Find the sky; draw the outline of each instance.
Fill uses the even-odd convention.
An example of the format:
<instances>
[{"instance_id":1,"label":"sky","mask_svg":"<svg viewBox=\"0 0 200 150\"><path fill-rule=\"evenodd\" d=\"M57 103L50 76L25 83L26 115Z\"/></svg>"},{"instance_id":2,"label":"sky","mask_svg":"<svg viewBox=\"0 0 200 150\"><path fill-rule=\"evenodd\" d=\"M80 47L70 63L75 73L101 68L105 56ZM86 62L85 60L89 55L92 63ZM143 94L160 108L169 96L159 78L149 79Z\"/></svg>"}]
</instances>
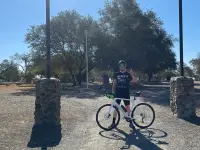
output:
<instances>
[{"instance_id":1,"label":"sky","mask_svg":"<svg viewBox=\"0 0 200 150\"><path fill-rule=\"evenodd\" d=\"M6 59L13 55L17 52L20 53L28 52L29 50L28 45L24 42L25 36L30 25L39 25L45 23L45 4L46 0L0 0L0 16L1 20L0 27L0 62L5 59ZM200 43L200 10L199 8L200 4L200 0L183 0L183 34L184 58L184 62L188 64L190 60L196 57L199 51ZM164 27L168 33L172 34L176 37L179 38L178 5L178 0L137 0L143 10L152 9L164 23ZM51 0L51 16L55 16L59 12L66 9L75 10L79 13L83 15L90 15L97 19L99 18L98 10L104 7L104 0ZM179 45L178 41L175 45L174 49L173 49L177 56L177 60L179 61Z\"/></svg>"}]
</instances>

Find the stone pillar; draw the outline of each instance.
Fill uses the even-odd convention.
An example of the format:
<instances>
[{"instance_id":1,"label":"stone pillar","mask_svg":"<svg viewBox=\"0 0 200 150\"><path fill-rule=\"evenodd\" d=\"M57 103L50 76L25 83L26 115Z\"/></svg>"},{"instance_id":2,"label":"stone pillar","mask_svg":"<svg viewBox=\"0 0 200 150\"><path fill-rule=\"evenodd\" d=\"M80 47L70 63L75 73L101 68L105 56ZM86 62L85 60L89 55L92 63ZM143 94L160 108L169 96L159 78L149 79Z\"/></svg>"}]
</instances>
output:
<instances>
[{"instance_id":1,"label":"stone pillar","mask_svg":"<svg viewBox=\"0 0 200 150\"><path fill-rule=\"evenodd\" d=\"M60 110L61 106L60 105L61 94L60 81L57 79L50 78L52 79L41 78L43 79L38 80L36 86L36 92L35 111L34 113L35 117L35 125L47 123L54 124L60 124Z\"/></svg>"},{"instance_id":2,"label":"stone pillar","mask_svg":"<svg viewBox=\"0 0 200 150\"><path fill-rule=\"evenodd\" d=\"M184 77L172 77L170 81L170 108L174 115L178 117L179 118L188 118L195 115L195 108L194 91L194 82L192 78Z\"/></svg>"}]
</instances>

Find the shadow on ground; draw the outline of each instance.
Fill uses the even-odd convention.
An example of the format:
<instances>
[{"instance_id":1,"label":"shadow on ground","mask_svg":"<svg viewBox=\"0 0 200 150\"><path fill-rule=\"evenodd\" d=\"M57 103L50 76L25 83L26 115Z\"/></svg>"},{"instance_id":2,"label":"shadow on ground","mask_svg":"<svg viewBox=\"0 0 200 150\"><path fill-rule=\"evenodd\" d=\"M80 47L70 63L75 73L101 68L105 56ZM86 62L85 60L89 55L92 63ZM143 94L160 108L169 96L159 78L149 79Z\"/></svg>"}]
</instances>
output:
<instances>
[{"instance_id":1,"label":"shadow on ground","mask_svg":"<svg viewBox=\"0 0 200 150\"><path fill-rule=\"evenodd\" d=\"M198 116L192 116L192 117L184 119L186 121L196 125L200 126L200 117Z\"/></svg>"},{"instance_id":2,"label":"shadow on ground","mask_svg":"<svg viewBox=\"0 0 200 150\"><path fill-rule=\"evenodd\" d=\"M140 86L142 85L132 86L131 89L133 91L138 90L142 90L141 91L145 101L153 103L164 106L169 106L170 104L170 90L169 83L159 83L161 84L152 85ZM90 99L94 99L101 96L106 92L111 92L111 85L106 89L104 89L100 86L99 85L94 83L89 85L89 89L86 89L84 84L81 88L79 87L70 87L65 90L62 90L62 96L64 96L66 98L73 98L86 99L84 98ZM35 88L31 89L23 89L14 93L11 93L12 95L17 96L35 96ZM195 88L195 92L194 99L200 102L200 89Z\"/></svg>"},{"instance_id":3,"label":"shadow on ground","mask_svg":"<svg viewBox=\"0 0 200 150\"><path fill-rule=\"evenodd\" d=\"M18 92L10 93L14 96L35 96L35 90L36 92L35 88L30 88L32 89L23 89L16 91Z\"/></svg>"},{"instance_id":4,"label":"shadow on ground","mask_svg":"<svg viewBox=\"0 0 200 150\"><path fill-rule=\"evenodd\" d=\"M133 145L143 150L150 150L148 149L157 150L163 150L156 145L168 145L168 143L164 141L158 140L156 139L159 138L165 138L167 135L168 134L164 131L157 129L150 128L145 130L135 130L133 131L129 134L125 132L120 129L117 128L116 131L112 130L114 131L107 132L103 131L99 132L100 135L105 138L116 140L121 140L125 142L124 146L123 146L119 149L123 150L126 149L130 149ZM112 133L109 135L107 134ZM105 135L106 134L108 135Z\"/></svg>"},{"instance_id":5,"label":"shadow on ground","mask_svg":"<svg viewBox=\"0 0 200 150\"><path fill-rule=\"evenodd\" d=\"M72 98L74 97L82 99L86 98L91 99L95 99L93 98L99 97L103 95L103 92L101 90L87 89L81 89L76 88L72 89L69 89L61 92L61 95L67 98ZM31 89L22 89L16 92L11 93L11 95L16 96L35 96L36 90L35 88Z\"/></svg>"},{"instance_id":6,"label":"shadow on ground","mask_svg":"<svg viewBox=\"0 0 200 150\"><path fill-rule=\"evenodd\" d=\"M151 81L153 82L143 82L143 84L148 85L169 85L171 83L169 82L155 82Z\"/></svg>"},{"instance_id":7,"label":"shadow on ground","mask_svg":"<svg viewBox=\"0 0 200 150\"><path fill-rule=\"evenodd\" d=\"M141 91L142 93L142 97L143 97L145 101L153 103L164 106L169 106L170 104L170 91L169 87L145 87L143 91Z\"/></svg>"},{"instance_id":8,"label":"shadow on ground","mask_svg":"<svg viewBox=\"0 0 200 150\"><path fill-rule=\"evenodd\" d=\"M145 93L141 96L145 98L146 99L144 100L152 103L155 103L159 105L168 106L170 105L170 90L169 83L166 83L164 84L166 85L168 84L168 86L156 85L152 85L148 86L142 88L142 92L143 92ZM199 109L200 105L200 89L196 87L195 88L194 98L196 102L196 105Z\"/></svg>"},{"instance_id":9,"label":"shadow on ground","mask_svg":"<svg viewBox=\"0 0 200 150\"><path fill-rule=\"evenodd\" d=\"M97 85L97 84L93 84L89 86L89 89L86 89L85 86L79 87L70 87L70 86L65 89L61 91L61 95L67 98L73 98L73 97L82 99L86 98L91 99L95 99L93 98L99 97L103 95L105 90L104 90ZM36 90L35 88L30 88L32 89L22 89L15 92L11 93L11 95L16 96L35 96ZM111 89L111 87L110 87L105 91L110 91Z\"/></svg>"},{"instance_id":10,"label":"shadow on ground","mask_svg":"<svg viewBox=\"0 0 200 150\"><path fill-rule=\"evenodd\" d=\"M58 145L59 144L62 137L61 129L61 125L44 124L40 125L35 125L33 126L31 135L30 140L28 143L27 147L32 148L37 148L41 147L42 150L44 150L48 148L49 147L54 147Z\"/></svg>"},{"instance_id":11,"label":"shadow on ground","mask_svg":"<svg viewBox=\"0 0 200 150\"><path fill-rule=\"evenodd\" d=\"M96 98L104 95L104 93L109 92L111 92L111 85L107 88L105 89L101 86L97 84L90 84L88 89L87 90L84 84L82 87L67 87L66 89L62 90L61 95L67 98L75 98L86 99L84 98L90 99L94 99ZM33 89L22 89L16 92L12 93L11 94L15 96L35 96L35 92L36 92L35 88L31 88ZM131 86L131 90L143 90L148 89L152 90L150 87L140 86L142 85ZM153 89L163 90L156 87L156 88ZM155 91L154 94L158 91Z\"/></svg>"}]
</instances>

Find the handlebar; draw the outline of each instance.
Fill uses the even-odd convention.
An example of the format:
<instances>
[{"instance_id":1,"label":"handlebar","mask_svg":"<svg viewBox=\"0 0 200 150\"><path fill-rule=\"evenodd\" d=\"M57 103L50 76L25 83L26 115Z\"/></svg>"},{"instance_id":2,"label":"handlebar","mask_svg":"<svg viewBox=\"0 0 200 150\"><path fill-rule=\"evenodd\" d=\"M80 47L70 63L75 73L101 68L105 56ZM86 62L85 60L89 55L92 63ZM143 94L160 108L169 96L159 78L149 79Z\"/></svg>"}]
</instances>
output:
<instances>
[{"instance_id":1,"label":"handlebar","mask_svg":"<svg viewBox=\"0 0 200 150\"><path fill-rule=\"evenodd\" d=\"M108 93L108 92L103 95L109 98L109 99L113 99L117 97L116 96L115 93ZM138 92L134 93L134 97L140 97L141 95L141 91L136 91Z\"/></svg>"}]
</instances>

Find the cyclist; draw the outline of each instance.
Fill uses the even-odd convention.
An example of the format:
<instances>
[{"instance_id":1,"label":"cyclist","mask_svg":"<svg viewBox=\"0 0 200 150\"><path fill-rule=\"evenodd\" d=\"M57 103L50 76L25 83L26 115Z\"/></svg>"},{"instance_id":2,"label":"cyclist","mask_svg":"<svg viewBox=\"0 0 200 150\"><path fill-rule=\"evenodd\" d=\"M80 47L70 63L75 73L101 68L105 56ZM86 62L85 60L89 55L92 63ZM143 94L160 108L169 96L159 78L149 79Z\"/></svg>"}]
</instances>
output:
<instances>
[{"instance_id":1,"label":"cyclist","mask_svg":"<svg viewBox=\"0 0 200 150\"><path fill-rule=\"evenodd\" d=\"M122 60L121 59L118 63L119 69L120 71L115 73L114 78L112 89L112 92L115 93L116 97L119 98L130 99L130 88L129 86L130 82L134 82L135 77L134 77L132 69L131 69L129 74L126 69L126 62ZM129 116L131 115L130 112L130 101L124 100L124 103ZM111 127L115 124L115 122L117 115L116 111L114 111L113 120ZM134 126L130 120L130 122L129 127L134 129ZM116 101L119 105L121 102L121 100L116 100Z\"/></svg>"}]
</instances>

